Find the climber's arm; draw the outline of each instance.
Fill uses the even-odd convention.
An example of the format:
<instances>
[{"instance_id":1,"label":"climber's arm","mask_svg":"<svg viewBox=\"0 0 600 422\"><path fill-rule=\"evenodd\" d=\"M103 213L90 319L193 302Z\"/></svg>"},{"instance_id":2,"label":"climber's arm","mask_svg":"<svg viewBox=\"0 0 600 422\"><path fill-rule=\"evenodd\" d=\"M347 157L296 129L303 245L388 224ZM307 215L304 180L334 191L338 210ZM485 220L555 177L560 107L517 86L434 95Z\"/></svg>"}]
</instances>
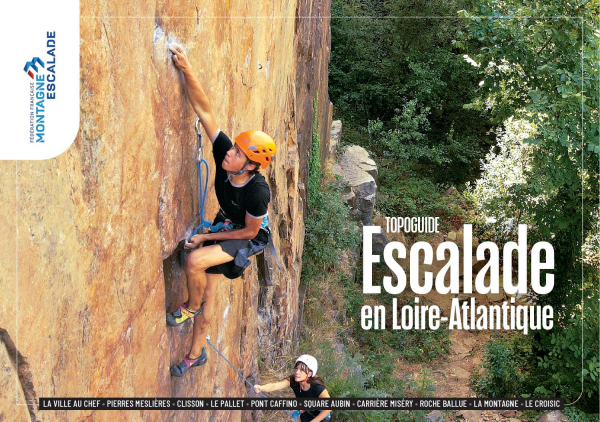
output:
<instances>
[{"instance_id":1,"label":"climber's arm","mask_svg":"<svg viewBox=\"0 0 600 422\"><path fill-rule=\"evenodd\" d=\"M290 383L289 379L285 379L283 380L275 383L271 383L263 385L255 385L254 388L255 393L268 392L276 391L281 390L285 388L290 387Z\"/></svg>"},{"instance_id":2,"label":"climber's arm","mask_svg":"<svg viewBox=\"0 0 600 422\"><path fill-rule=\"evenodd\" d=\"M216 122L212 114L212 107L194 72L188 59L182 47L178 45L172 45L168 48L173 54L173 60L177 68L181 70L185 79L187 92L190 102L209 138L212 140L217 136L219 130L219 126Z\"/></svg>"}]
</instances>

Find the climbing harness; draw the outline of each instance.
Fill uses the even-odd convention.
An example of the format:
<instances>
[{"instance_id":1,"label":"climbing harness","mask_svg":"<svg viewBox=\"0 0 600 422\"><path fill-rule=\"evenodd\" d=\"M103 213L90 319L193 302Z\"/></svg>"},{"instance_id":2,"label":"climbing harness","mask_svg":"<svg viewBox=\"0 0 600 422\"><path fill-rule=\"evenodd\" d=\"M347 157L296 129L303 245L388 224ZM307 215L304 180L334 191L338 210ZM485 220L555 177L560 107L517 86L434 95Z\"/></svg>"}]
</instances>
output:
<instances>
[{"instance_id":1,"label":"climbing harness","mask_svg":"<svg viewBox=\"0 0 600 422\"><path fill-rule=\"evenodd\" d=\"M209 335L206 335L207 342L232 368L236 371L239 376L243 378L246 383L252 388L255 386L247 380L241 373L223 354L211 343ZM294 420L300 416L300 411L298 410L292 412L285 410L281 410L287 414ZM269 397L262 393L257 393L265 398Z\"/></svg>"},{"instance_id":2,"label":"climbing harness","mask_svg":"<svg viewBox=\"0 0 600 422\"><path fill-rule=\"evenodd\" d=\"M217 232L223 230L229 230L233 228L233 226L224 222L220 222L214 225L211 222L204 219L204 209L208 188L209 168L208 163L203 156L203 147L201 130L199 125L201 120L197 117L195 124L196 131L199 145L198 164L199 190L199 200L200 204L199 208L200 218L200 224L194 230L192 236L196 235L200 229L208 228L212 232ZM206 175L203 181L203 169L205 169Z\"/></svg>"}]
</instances>

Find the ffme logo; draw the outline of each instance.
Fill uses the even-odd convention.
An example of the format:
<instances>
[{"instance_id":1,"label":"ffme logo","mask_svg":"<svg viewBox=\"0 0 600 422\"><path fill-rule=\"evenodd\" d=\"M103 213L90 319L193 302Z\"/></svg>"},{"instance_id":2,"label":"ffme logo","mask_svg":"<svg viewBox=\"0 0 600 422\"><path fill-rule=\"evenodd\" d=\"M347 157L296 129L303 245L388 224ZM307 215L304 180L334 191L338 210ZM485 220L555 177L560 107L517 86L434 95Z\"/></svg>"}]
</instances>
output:
<instances>
[{"instance_id":1,"label":"ffme logo","mask_svg":"<svg viewBox=\"0 0 600 422\"><path fill-rule=\"evenodd\" d=\"M27 62L24 68L24 71L33 79L34 79L34 75L31 70L29 70L30 67L34 69L38 73L38 69L36 63L39 63L43 68L45 67L44 63L40 58L36 57L34 57L31 61Z\"/></svg>"}]
</instances>

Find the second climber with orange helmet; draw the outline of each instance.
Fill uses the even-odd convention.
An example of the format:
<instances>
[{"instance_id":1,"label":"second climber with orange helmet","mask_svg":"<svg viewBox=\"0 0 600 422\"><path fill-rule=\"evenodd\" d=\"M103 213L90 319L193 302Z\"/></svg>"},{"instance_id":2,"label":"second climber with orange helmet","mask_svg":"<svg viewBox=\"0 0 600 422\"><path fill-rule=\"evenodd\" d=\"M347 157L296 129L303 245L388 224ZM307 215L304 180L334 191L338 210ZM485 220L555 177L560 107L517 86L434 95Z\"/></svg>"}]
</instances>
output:
<instances>
[{"instance_id":1,"label":"second climber with orange helmet","mask_svg":"<svg viewBox=\"0 0 600 422\"><path fill-rule=\"evenodd\" d=\"M211 105L198 80L182 47L171 44L170 49L176 67L182 71L186 84L187 94L191 104L208 136L213 141L213 155L216 167L214 186L220 209L213 224L227 221L234 229L214 233L196 234L187 241L184 247L192 250L187 259L185 267L189 298L175 310L167 313L167 325L177 326L197 316L193 329L193 337L190 351L180 363L170 368L173 376L182 376L191 368L207 363L206 344L206 335L213 313L214 302L213 298L217 282L223 275L231 279L239 278L250 263L249 257L261 251L267 246L270 234L267 224L267 211L270 200L269 186L259 170L268 166L275 158L276 146L272 138L262 131L254 130L241 133L231 141L220 129L213 116Z\"/></svg>"}]
</instances>

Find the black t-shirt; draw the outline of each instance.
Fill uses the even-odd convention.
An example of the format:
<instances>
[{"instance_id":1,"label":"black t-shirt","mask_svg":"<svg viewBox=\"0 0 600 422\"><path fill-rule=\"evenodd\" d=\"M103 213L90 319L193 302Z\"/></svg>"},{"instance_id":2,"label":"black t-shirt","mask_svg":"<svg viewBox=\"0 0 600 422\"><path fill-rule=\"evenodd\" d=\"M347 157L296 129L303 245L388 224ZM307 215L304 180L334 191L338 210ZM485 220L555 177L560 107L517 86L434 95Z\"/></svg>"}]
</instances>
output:
<instances>
[{"instance_id":1,"label":"black t-shirt","mask_svg":"<svg viewBox=\"0 0 600 422\"><path fill-rule=\"evenodd\" d=\"M220 130L213 144L213 155L216 169L214 186L216 194L221 210L225 217L229 219L237 226L245 226L245 219L247 214L254 218L263 218L265 223L270 199L270 194L269 187L264 177L260 174L255 174L242 186L233 185L229 179L227 172L222 167L222 162L226 154L233 145L232 141Z\"/></svg>"},{"instance_id":2,"label":"black t-shirt","mask_svg":"<svg viewBox=\"0 0 600 422\"><path fill-rule=\"evenodd\" d=\"M321 394L326 388L324 385L310 384L310 388L306 391L302 390L299 383L295 382L290 376L290 386L294 392L296 398L318 398ZM308 410L301 414L301 421L309 421L316 417L322 410Z\"/></svg>"}]
</instances>

